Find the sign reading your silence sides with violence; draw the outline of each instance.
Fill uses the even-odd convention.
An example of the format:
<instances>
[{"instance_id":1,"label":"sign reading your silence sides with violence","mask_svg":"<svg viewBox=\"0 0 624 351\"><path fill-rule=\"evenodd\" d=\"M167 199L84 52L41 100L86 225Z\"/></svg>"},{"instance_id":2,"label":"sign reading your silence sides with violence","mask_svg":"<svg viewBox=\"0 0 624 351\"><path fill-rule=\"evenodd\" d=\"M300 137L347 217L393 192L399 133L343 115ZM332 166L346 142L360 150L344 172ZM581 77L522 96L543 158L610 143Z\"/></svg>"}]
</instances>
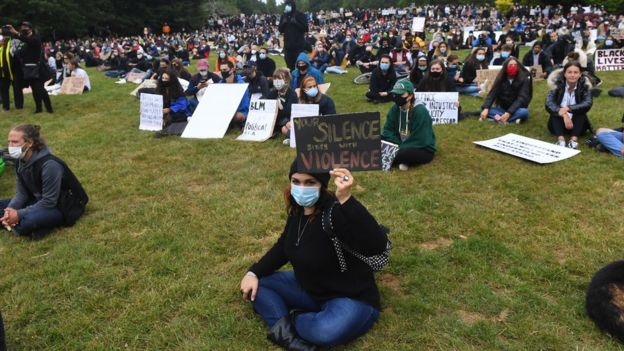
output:
<instances>
[{"instance_id":1,"label":"sign reading your silence sides with violence","mask_svg":"<svg viewBox=\"0 0 624 351\"><path fill-rule=\"evenodd\" d=\"M352 171L381 170L381 135L380 116L379 112L369 112L367 113L360 113L313 117L302 117L293 119L297 144L298 170L304 172L325 172L335 168L346 168Z\"/></svg>"}]
</instances>

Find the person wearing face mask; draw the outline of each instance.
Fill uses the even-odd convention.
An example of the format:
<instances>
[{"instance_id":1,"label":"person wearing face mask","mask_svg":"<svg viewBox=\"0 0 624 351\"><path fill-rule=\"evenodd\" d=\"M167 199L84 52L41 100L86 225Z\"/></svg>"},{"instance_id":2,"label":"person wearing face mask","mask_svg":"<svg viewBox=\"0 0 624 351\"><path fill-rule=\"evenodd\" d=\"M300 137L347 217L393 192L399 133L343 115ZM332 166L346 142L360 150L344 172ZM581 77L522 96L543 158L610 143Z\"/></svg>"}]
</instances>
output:
<instances>
[{"instance_id":1,"label":"person wearing face mask","mask_svg":"<svg viewBox=\"0 0 624 351\"><path fill-rule=\"evenodd\" d=\"M40 134L40 126L30 124L22 124L11 129L8 135L8 144L10 157L16 160L16 192L13 198L5 200L0 200L0 210L4 210L0 221L5 228L10 229L13 234L21 236L28 236L34 239L42 238L56 228L63 226L72 226L84 211L89 198L75 176L63 161L52 155Z\"/></svg>"},{"instance_id":2,"label":"person wearing face mask","mask_svg":"<svg viewBox=\"0 0 624 351\"><path fill-rule=\"evenodd\" d=\"M0 45L0 99L2 102L2 110L6 112L10 110L10 87L12 86L15 108L19 110L23 108L24 100L22 86L22 73L20 65L14 55L16 47L15 41L9 33L2 38Z\"/></svg>"},{"instance_id":3,"label":"person wearing face mask","mask_svg":"<svg viewBox=\"0 0 624 351\"><path fill-rule=\"evenodd\" d=\"M615 40L613 36L612 35L608 35L605 40L603 44L599 48L600 50L611 49L616 49L621 47L621 43L619 41Z\"/></svg>"},{"instance_id":4,"label":"person wearing face mask","mask_svg":"<svg viewBox=\"0 0 624 351\"><path fill-rule=\"evenodd\" d=\"M466 61L458 79L457 91L461 94L476 96L479 96L479 88L476 81L477 70L488 69L488 64L486 58L486 48L477 48L471 56Z\"/></svg>"},{"instance_id":5,"label":"person wearing face mask","mask_svg":"<svg viewBox=\"0 0 624 351\"><path fill-rule=\"evenodd\" d=\"M237 63L236 58L232 57L227 54L226 50L222 49L220 50L219 50L215 71L216 74L220 74L219 67L221 67L221 65L225 64L228 62L232 63L236 68Z\"/></svg>"},{"instance_id":6,"label":"person wearing face mask","mask_svg":"<svg viewBox=\"0 0 624 351\"><path fill-rule=\"evenodd\" d=\"M414 66L411 70L409 75L409 79L413 86L417 86L423 78L425 73L428 68L428 62L426 54L421 53L418 57Z\"/></svg>"},{"instance_id":7,"label":"person wearing face mask","mask_svg":"<svg viewBox=\"0 0 624 351\"><path fill-rule=\"evenodd\" d=\"M506 37L503 45L508 45L511 49L510 56L512 56L518 58L519 56L519 50L520 48L515 43L514 37L511 35L507 35Z\"/></svg>"},{"instance_id":8,"label":"person wearing face mask","mask_svg":"<svg viewBox=\"0 0 624 351\"><path fill-rule=\"evenodd\" d=\"M278 101L278 110L274 132L274 134L279 134L280 132L288 137L290 126L291 108L292 104L298 104L298 98L296 92L290 86L290 82L291 78L290 73L285 67L275 70L273 82L273 87L270 91L267 98L269 99ZM289 145L289 139L286 139L285 144Z\"/></svg>"},{"instance_id":9,"label":"person wearing face mask","mask_svg":"<svg viewBox=\"0 0 624 351\"><path fill-rule=\"evenodd\" d=\"M369 84L369 89L365 96L369 102L382 103L393 101L390 92L397 80L393 62L387 54L380 57L380 63L378 67L373 70Z\"/></svg>"},{"instance_id":10,"label":"person wearing face mask","mask_svg":"<svg viewBox=\"0 0 624 351\"><path fill-rule=\"evenodd\" d=\"M235 69L235 65L228 61L220 66L221 80L220 84L241 84L245 83L244 78L237 74ZM232 121L237 124L242 128L244 126L249 110L250 98L249 89L247 89L241 100L241 101L233 117Z\"/></svg>"},{"instance_id":11,"label":"person wearing face mask","mask_svg":"<svg viewBox=\"0 0 624 351\"><path fill-rule=\"evenodd\" d=\"M287 350L317 350L317 346L330 347L350 342L367 333L378 319L380 314L380 297L373 272L369 266L347 252L343 256L347 269L342 272L338 262L336 250L330 237L323 227L323 214L331 210L331 215L326 226L330 226L338 239L355 251L371 255L384 252L389 244L386 232L369 212L352 194L354 178L349 170L342 168L335 169L327 173L309 173L298 171L296 159L290 167L289 176L290 185L284 192L288 214L284 231L271 249L257 262L250 267L241 281L240 290L243 298L251 301L254 310L262 319L269 329L267 337L270 341ZM328 192L330 174L334 176L335 193ZM291 263L292 271L277 271L287 263Z\"/></svg>"},{"instance_id":12,"label":"person wearing face mask","mask_svg":"<svg viewBox=\"0 0 624 351\"><path fill-rule=\"evenodd\" d=\"M278 26L279 32L283 34L284 40L284 49L283 47L284 59L287 66L291 71L295 69L296 63L298 60L298 54L305 50L306 46L306 42L304 36L305 33L309 32L308 23L306 15L297 10L295 0L286 0L284 3L284 13L280 18Z\"/></svg>"},{"instance_id":13,"label":"person wearing face mask","mask_svg":"<svg viewBox=\"0 0 624 351\"><path fill-rule=\"evenodd\" d=\"M528 107L532 98L532 83L530 73L516 58L510 57L502 64L502 68L495 80L490 91L481 107L482 111L480 116L480 120L491 119L501 124L514 123L521 123L527 120L529 116L529 112ZM496 103L495 107L492 106Z\"/></svg>"},{"instance_id":14,"label":"person wearing face mask","mask_svg":"<svg viewBox=\"0 0 624 351\"><path fill-rule=\"evenodd\" d=\"M197 94L201 89L206 88L209 84L218 83L221 81L221 78L217 75L210 71L209 67L209 63L207 59L202 59L198 61L197 66L198 73L192 76L189 82L188 87L184 94L189 98L189 104L190 116L196 108L199 103L199 98L198 100Z\"/></svg>"},{"instance_id":15,"label":"person wearing face mask","mask_svg":"<svg viewBox=\"0 0 624 351\"><path fill-rule=\"evenodd\" d=\"M436 139L433 131L431 118L428 109L422 104L416 104L414 100L414 87L408 79L397 81L392 91L394 103L387 115L385 124L382 133L382 139L389 142L399 145L399 150L394 161L394 166L398 165L400 170L407 170L411 166L415 166L429 163L433 160L436 150Z\"/></svg>"},{"instance_id":16,"label":"person wearing face mask","mask_svg":"<svg viewBox=\"0 0 624 351\"><path fill-rule=\"evenodd\" d=\"M525 67L530 67L540 65L542 68L543 75L542 78L546 78L552 71L553 67L551 59L542 49L542 41L535 41L532 47L532 50L528 51L523 58L522 63Z\"/></svg>"},{"instance_id":17,"label":"person wearing face mask","mask_svg":"<svg viewBox=\"0 0 624 351\"><path fill-rule=\"evenodd\" d=\"M501 66L507 59L513 56L512 53L512 48L509 44L505 44L501 47L499 57L496 58L492 60L491 65L497 66Z\"/></svg>"},{"instance_id":18,"label":"person wearing face mask","mask_svg":"<svg viewBox=\"0 0 624 351\"><path fill-rule=\"evenodd\" d=\"M316 80L312 76L308 76L303 80L299 94L299 104L319 104L319 114L323 116L324 115L332 115L336 114L336 110L335 105L332 99L328 96L320 92L318 88L318 84Z\"/></svg>"},{"instance_id":19,"label":"person wearing face mask","mask_svg":"<svg viewBox=\"0 0 624 351\"><path fill-rule=\"evenodd\" d=\"M444 61L446 61L447 57L451 54L451 51L446 42L441 42L438 46L434 52L432 56L432 60L440 59Z\"/></svg>"},{"instance_id":20,"label":"person wearing face mask","mask_svg":"<svg viewBox=\"0 0 624 351\"><path fill-rule=\"evenodd\" d=\"M320 85L324 83L323 73L317 69L312 66L306 54L303 51L297 58L296 68L291 73L292 78L291 87L295 89L299 88L301 83L303 79L309 76L313 77Z\"/></svg>"},{"instance_id":21,"label":"person wearing face mask","mask_svg":"<svg viewBox=\"0 0 624 351\"><path fill-rule=\"evenodd\" d=\"M41 39L33 30L33 25L29 22L22 22L20 33L11 26L7 26L14 38L19 39L22 43L14 55L18 57L21 64L24 87L30 86L32 89L32 93L36 108L35 113L42 113L42 101L48 113L53 113L51 101L49 96L44 86L44 82L50 78L46 69L41 69L43 57L43 51Z\"/></svg>"},{"instance_id":22,"label":"person wearing face mask","mask_svg":"<svg viewBox=\"0 0 624 351\"><path fill-rule=\"evenodd\" d=\"M577 61L570 61L561 69L556 70L549 76L547 81L549 89L545 106L546 110L550 115L548 123L548 128L551 133L557 137L555 144L575 149L578 149L578 138L588 130L592 130L587 114L591 108L593 103L591 91L592 86L589 79L582 75L582 67ZM567 145L565 139L566 135L570 138Z\"/></svg>"},{"instance_id":23,"label":"person wearing face mask","mask_svg":"<svg viewBox=\"0 0 624 351\"><path fill-rule=\"evenodd\" d=\"M269 93L269 85L268 81L260 71L258 71L254 60L246 63L243 67L243 76L246 82L250 84L248 89L251 95L259 95L261 99L266 99Z\"/></svg>"},{"instance_id":24,"label":"person wearing face mask","mask_svg":"<svg viewBox=\"0 0 624 351\"><path fill-rule=\"evenodd\" d=\"M163 96L163 127L167 127L173 123L186 122L189 115L187 111L188 101L177 77L174 71L169 70L160 72L155 93Z\"/></svg>"},{"instance_id":25,"label":"person wearing face mask","mask_svg":"<svg viewBox=\"0 0 624 351\"><path fill-rule=\"evenodd\" d=\"M330 61L331 57L329 53L321 42L316 42L316 48L312 55L311 61L312 67L317 68L320 72L324 73L328 66Z\"/></svg>"},{"instance_id":26,"label":"person wearing face mask","mask_svg":"<svg viewBox=\"0 0 624 351\"><path fill-rule=\"evenodd\" d=\"M446 68L443 60L433 60L431 63L427 72L422 79L416 89L416 92L457 92L453 77L448 77Z\"/></svg>"},{"instance_id":27,"label":"person wearing face mask","mask_svg":"<svg viewBox=\"0 0 624 351\"><path fill-rule=\"evenodd\" d=\"M263 73L264 76L269 80L271 80L273 76L276 69L276 64L274 60L267 55L267 50L263 48L259 50L258 59L256 63L257 70Z\"/></svg>"}]
</instances>

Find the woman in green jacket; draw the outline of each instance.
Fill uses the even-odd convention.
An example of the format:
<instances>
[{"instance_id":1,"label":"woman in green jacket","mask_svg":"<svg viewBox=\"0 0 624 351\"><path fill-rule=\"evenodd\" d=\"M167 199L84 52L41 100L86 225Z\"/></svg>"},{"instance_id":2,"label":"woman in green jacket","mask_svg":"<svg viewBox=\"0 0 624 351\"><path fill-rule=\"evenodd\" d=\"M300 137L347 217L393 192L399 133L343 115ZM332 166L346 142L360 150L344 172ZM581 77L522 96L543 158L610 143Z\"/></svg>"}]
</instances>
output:
<instances>
[{"instance_id":1,"label":"woman in green jacket","mask_svg":"<svg viewBox=\"0 0 624 351\"><path fill-rule=\"evenodd\" d=\"M389 142L399 145L399 149L394 160L394 165L398 165L400 170L407 170L409 166L415 166L428 163L433 160L436 149L436 141L432 126L432 121L429 112L425 106L421 104L415 104L414 97L414 86L409 80L405 79L397 82L394 86L391 92L395 103L391 108L388 113L382 134L382 139Z\"/></svg>"}]
</instances>

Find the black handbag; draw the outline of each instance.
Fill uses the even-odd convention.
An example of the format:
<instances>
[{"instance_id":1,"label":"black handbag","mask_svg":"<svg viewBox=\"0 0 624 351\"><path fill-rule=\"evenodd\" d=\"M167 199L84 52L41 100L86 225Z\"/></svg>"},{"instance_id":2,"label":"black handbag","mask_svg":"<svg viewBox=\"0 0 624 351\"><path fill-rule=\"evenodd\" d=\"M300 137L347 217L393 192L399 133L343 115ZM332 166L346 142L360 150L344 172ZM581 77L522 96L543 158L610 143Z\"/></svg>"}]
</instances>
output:
<instances>
[{"instance_id":1,"label":"black handbag","mask_svg":"<svg viewBox=\"0 0 624 351\"><path fill-rule=\"evenodd\" d=\"M25 80L34 80L39 79L40 73L40 68L38 63L24 63L22 66L23 76Z\"/></svg>"},{"instance_id":2,"label":"black handbag","mask_svg":"<svg viewBox=\"0 0 624 351\"><path fill-rule=\"evenodd\" d=\"M351 248L337 238L333 230L333 227L331 219L333 209L337 202L334 202L331 206L323 211L322 220L322 229L329 235L337 255L341 272L345 272L347 270L347 266L343 250L364 262L374 271L381 271L389 262L390 251L392 248L392 244L390 240L387 240L386 247L382 253L370 256L367 256ZM389 229L383 225L379 225L379 229L386 234L389 234Z\"/></svg>"}]
</instances>

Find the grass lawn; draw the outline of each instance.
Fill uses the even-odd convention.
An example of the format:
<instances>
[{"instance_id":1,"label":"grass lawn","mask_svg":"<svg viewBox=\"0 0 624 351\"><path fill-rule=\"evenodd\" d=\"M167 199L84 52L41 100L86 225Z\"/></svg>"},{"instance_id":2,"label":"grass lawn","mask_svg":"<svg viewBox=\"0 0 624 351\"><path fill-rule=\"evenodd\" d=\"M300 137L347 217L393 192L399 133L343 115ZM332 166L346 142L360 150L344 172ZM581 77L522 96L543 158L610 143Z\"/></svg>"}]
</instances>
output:
<instances>
[{"instance_id":1,"label":"grass lawn","mask_svg":"<svg viewBox=\"0 0 624 351\"><path fill-rule=\"evenodd\" d=\"M239 283L248 266L257 260L279 236L285 220L282 192L294 151L276 139L263 143L235 142L240 131L230 131L223 140L188 140L175 137L155 139L151 133L138 130L138 100L128 95L135 84L120 85L89 68L93 92L80 96L52 96L55 113L33 115L32 97L27 94L25 110L0 115L0 138L4 138L11 126L24 122L40 124L53 152L66 160L92 197L86 214L74 227L61 230L40 241L25 240L4 232L0 236L0 307L6 322L8 346L12 350L271 350L264 325L238 293ZM369 334L343 349L366 350L618 350L622 348L590 323L584 312L584 292L592 274L607 263L622 257L624 185L622 160L581 146L582 153L569 160L542 166L476 146L471 143L512 132L554 143L546 128L547 115L544 109L546 82L535 82L528 124L500 126L471 119L456 125L435 127L439 151L431 164L406 171L356 173L355 194L382 223L390 227L394 249L389 267L377 276L383 304L381 319ZM364 97L367 87L350 83L357 73L352 69L347 76L326 75L338 112L381 111L383 120L390 105L367 104ZM624 72L601 73L603 94L595 100L589 116L595 126L619 127L624 100L607 96L606 91L623 83ZM9 168L0 179L0 197L14 195L14 174ZM464 111L477 111L482 99L461 96Z\"/></svg>"}]
</instances>

